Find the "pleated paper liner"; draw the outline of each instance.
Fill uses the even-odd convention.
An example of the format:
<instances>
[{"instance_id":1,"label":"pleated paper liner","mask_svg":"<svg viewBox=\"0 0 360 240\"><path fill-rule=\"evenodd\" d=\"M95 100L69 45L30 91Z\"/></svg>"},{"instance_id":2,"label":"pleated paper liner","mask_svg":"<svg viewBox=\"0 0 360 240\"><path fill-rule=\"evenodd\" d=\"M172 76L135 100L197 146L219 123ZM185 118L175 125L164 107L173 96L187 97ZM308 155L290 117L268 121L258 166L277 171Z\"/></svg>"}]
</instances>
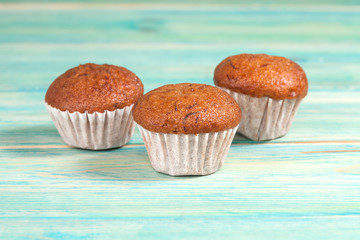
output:
<instances>
[{"instance_id":1,"label":"pleated paper liner","mask_svg":"<svg viewBox=\"0 0 360 240\"><path fill-rule=\"evenodd\" d=\"M221 88L232 96L238 103L242 112L242 117L238 131L240 133L246 137L255 141L260 141L274 139L285 135L288 131L293 121L299 106L302 99L291 99L277 100L267 97L258 98L235 92L229 89Z\"/></svg>"},{"instance_id":2,"label":"pleated paper liner","mask_svg":"<svg viewBox=\"0 0 360 240\"><path fill-rule=\"evenodd\" d=\"M152 132L145 129L138 125L140 131L144 141L150 160L152 166L156 171L174 176L197 175L207 175L216 172L223 164L238 126L234 128L221 132L194 134L169 134Z\"/></svg>"},{"instance_id":3,"label":"pleated paper liner","mask_svg":"<svg viewBox=\"0 0 360 240\"><path fill-rule=\"evenodd\" d=\"M71 146L79 148L96 150L109 149L119 147L129 142L133 134L135 126L131 112L133 105L111 111L106 110L102 113L94 112L96 113L81 113L77 112L71 113L67 111L62 111L49 105L45 101L45 105L61 137L65 143Z\"/></svg>"}]
</instances>

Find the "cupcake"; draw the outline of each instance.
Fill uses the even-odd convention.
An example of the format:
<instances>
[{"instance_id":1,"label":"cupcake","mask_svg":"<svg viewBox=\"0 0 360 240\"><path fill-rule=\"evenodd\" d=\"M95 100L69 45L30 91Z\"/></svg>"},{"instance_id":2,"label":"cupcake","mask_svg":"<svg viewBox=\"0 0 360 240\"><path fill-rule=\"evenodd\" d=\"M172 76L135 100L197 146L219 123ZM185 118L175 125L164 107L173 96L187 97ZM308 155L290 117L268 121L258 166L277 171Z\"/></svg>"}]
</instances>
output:
<instances>
[{"instance_id":1,"label":"cupcake","mask_svg":"<svg viewBox=\"0 0 360 240\"><path fill-rule=\"evenodd\" d=\"M238 132L250 139L258 141L274 139L285 135L289 129L302 99L307 95L308 87L308 83L307 78L302 68L294 62L284 57L276 56L271 56L264 54L241 54L226 58L216 67L214 75L214 81L215 85L221 88L233 96L240 106L242 113L242 117Z\"/></svg>"},{"instance_id":2,"label":"cupcake","mask_svg":"<svg viewBox=\"0 0 360 240\"><path fill-rule=\"evenodd\" d=\"M131 114L131 110L134 104L143 94L144 89L141 80L133 73L127 69L122 67L106 64L100 65L88 63L71 69L67 71L56 79L50 86L47 91L45 98L45 105L58 131L64 142L71 146L80 148L96 150L120 147L129 141L134 131L135 124Z\"/></svg>"},{"instance_id":3,"label":"cupcake","mask_svg":"<svg viewBox=\"0 0 360 240\"><path fill-rule=\"evenodd\" d=\"M220 89L212 86L201 84L182 83L166 85L151 91L141 97L135 105L132 111L135 122L137 123L145 144L150 160L152 166L156 171L174 176L189 175L205 175L213 173L219 169L224 161L239 124L241 117L241 112L239 107L235 100L228 94Z\"/></svg>"}]
</instances>

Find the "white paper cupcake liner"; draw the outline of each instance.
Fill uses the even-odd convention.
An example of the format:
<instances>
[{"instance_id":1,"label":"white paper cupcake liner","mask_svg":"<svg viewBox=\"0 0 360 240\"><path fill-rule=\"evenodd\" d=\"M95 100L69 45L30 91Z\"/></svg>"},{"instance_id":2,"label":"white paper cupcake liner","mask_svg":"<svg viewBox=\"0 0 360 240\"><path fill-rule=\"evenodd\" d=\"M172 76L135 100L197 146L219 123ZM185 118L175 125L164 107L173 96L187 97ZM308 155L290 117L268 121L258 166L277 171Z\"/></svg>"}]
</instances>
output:
<instances>
[{"instance_id":1,"label":"white paper cupcake liner","mask_svg":"<svg viewBox=\"0 0 360 240\"><path fill-rule=\"evenodd\" d=\"M267 97L258 98L235 92L229 89L221 88L232 96L236 100L240 107L242 112L242 117L238 131L240 133L246 137L255 141L260 141L274 139L285 135L288 131L292 123L298 108L302 99L293 99L277 100Z\"/></svg>"},{"instance_id":2,"label":"white paper cupcake liner","mask_svg":"<svg viewBox=\"0 0 360 240\"><path fill-rule=\"evenodd\" d=\"M127 143L131 138L133 134L135 126L131 112L133 105L121 109L117 109L113 111L104 111L104 113L100 113L96 112L91 114L78 112L70 113L67 111L62 111L49 105L45 101L45 105L61 137L65 143L71 146L80 148L96 150L107 149L119 147Z\"/></svg>"},{"instance_id":3,"label":"white paper cupcake liner","mask_svg":"<svg viewBox=\"0 0 360 240\"><path fill-rule=\"evenodd\" d=\"M138 125L140 131L144 141L150 160L152 166L156 171L174 176L195 175L207 175L216 172L222 165L225 159L235 134L238 127L221 132L194 134L168 134L152 132L145 129Z\"/></svg>"}]
</instances>

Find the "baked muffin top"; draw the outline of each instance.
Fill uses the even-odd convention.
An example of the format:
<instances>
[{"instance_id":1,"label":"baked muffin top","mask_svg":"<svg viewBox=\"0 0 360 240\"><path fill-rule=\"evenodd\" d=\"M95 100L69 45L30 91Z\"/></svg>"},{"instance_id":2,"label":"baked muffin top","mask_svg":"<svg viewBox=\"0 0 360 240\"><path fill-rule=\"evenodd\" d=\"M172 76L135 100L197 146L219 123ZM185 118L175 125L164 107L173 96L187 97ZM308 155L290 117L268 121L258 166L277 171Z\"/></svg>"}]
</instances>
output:
<instances>
[{"instance_id":1,"label":"baked muffin top","mask_svg":"<svg viewBox=\"0 0 360 240\"><path fill-rule=\"evenodd\" d=\"M142 82L134 73L123 67L105 64L101 65L91 63L87 63L70 69L56 79L50 86L47 91L45 98L46 103L62 111L86 113L103 112L106 110L113 111L116 109L121 109L136 102L139 97L143 95L144 89Z\"/></svg>"},{"instance_id":2,"label":"baked muffin top","mask_svg":"<svg viewBox=\"0 0 360 240\"><path fill-rule=\"evenodd\" d=\"M185 83L179 84L171 84L160 87L149 92L140 98L133 108L132 111L134 119L139 125L148 130L153 132L177 134L192 134L216 132L227 130L235 127L239 124L241 117L241 111L239 106L231 96L221 89L211 86L203 84Z\"/></svg>"},{"instance_id":3,"label":"baked muffin top","mask_svg":"<svg viewBox=\"0 0 360 240\"><path fill-rule=\"evenodd\" d=\"M284 99L304 98L306 96L308 89L308 83L306 75L302 68L294 62L284 57L276 56L272 56L264 54L241 54L228 57L225 59L216 67L214 75L214 81L215 85L229 89L233 91L252 96L253 97L269 97L277 100Z\"/></svg>"}]
</instances>

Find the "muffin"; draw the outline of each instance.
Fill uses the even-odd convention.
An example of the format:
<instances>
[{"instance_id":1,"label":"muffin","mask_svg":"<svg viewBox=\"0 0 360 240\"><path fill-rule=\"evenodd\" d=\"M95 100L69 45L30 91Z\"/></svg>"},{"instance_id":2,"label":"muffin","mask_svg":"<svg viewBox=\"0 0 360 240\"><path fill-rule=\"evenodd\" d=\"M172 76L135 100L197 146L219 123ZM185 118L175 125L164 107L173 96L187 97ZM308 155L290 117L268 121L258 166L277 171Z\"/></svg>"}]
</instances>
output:
<instances>
[{"instance_id":1,"label":"muffin","mask_svg":"<svg viewBox=\"0 0 360 240\"><path fill-rule=\"evenodd\" d=\"M218 170L223 163L239 124L241 117L241 112L239 107L235 100L228 94L220 89L212 86L201 84L184 83L180 84L172 84L163 86L149 92L140 98L133 108L132 112L135 122L137 123L145 144L150 160L152 166L156 171L174 176L189 175L205 175L210 174Z\"/></svg>"},{"instance_id":2,"label":"muffin","mask_svg":"<svg viewBox=\"0 0 360 240\"><path fill-rule=\"evenodd\" d=\"M308 87L308 83L306 75L302 68L294 62L284 57L261 54L241 54L225 58L216 68L214 74L214 81L215 85L221 88L233 96L240 106L242 113L242 117L238 132L250 139L258 141L274 139L285 135L289 129L302 99L307 95Z\"/></svg>"},{"instance_id":3,"label":"muffin","mask_svg":"<svg viewBox=\"0 0 360 240\"><path fill-rule=\"evenodd\" d=\"M135 125L131 114L131 110L135 102L143 95L144 89L141 80L133 73L126 68L107 64L100 65L91 63L87 63L68 70L53 82L48 89L45 98L45 105L56 127L64 142L71 146L80 148L98 150L120 147L129 141L134 131Z\"/></svg>"}]
</instances>

